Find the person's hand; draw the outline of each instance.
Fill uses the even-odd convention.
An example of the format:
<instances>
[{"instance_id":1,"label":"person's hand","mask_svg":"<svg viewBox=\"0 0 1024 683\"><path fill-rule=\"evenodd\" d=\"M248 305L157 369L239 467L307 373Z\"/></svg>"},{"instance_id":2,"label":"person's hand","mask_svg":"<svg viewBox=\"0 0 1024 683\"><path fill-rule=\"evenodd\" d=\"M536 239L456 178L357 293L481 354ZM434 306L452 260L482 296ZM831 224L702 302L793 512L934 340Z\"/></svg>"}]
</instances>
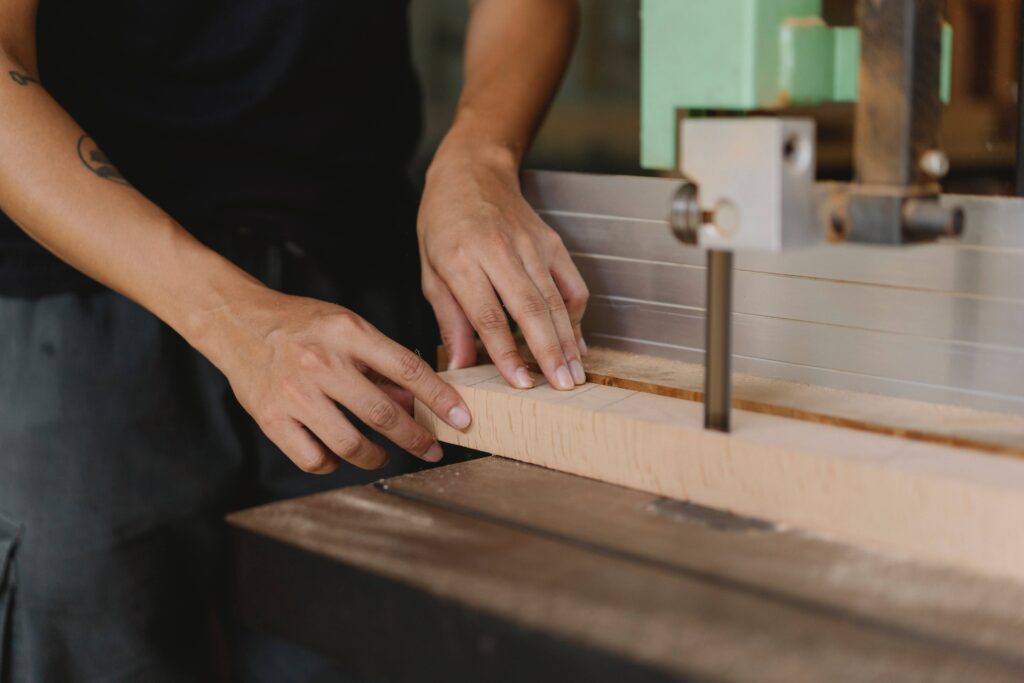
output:
<instances>
[{"instance_id":1,"label":"person's hand","mask_svg":"<svg viewBox=\"0 0 1024 683\"><path fill-rule=\"evenodd\" d=\"M366 424L415 456L434 463L442 458L441 448L431 434L410 417L413 396L451 426L462 430L470 424L470 413L456 390L439 378L417 354L397 344L350 310L314 299L287 296L261 287L245 303L233 303L217 333L215 363L225 373L239 401L266 434L294 463L307 472L330 473L344 460L363 469L376 469L388 463L385 449L369 441L346 418L338 406L343 406Z\"/></svg>"},{"instance_id":2,"label":"person's hand","mask_svg":"<svg viewBox=\"0 0 1024 683\"><path fill-rule=\"evenodd\" d=\"M541 220L521 195L516 165L449 154L442 160L440 153L429 171L418 222L423 290L436 315L452 369L472 365L476 357L474 328L479 335L491 359L511 386L528 389L533 384L512 335L505 311L515 320L548 382L563 391L586 381L581 358L587 352L580 328L589 292L559 236Z\"/></svg>"}]
</instances>

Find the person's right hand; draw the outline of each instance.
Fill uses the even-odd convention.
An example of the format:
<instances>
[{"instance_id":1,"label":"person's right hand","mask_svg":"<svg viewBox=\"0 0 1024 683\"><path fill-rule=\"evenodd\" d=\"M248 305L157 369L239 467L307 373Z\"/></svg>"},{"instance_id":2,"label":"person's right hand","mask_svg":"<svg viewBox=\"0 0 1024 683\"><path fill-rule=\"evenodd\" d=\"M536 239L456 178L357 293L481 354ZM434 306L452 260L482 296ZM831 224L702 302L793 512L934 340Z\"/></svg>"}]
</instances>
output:
<instances>
[{"instance_id":1,"label":"person's right hand","mask_svg":"<svg viewBox=\"0 0 1024 683\"><path fill-rule=\"evenodd\" d=\"M344 460L363 469L376 469L388 463L387 451L366 439L338 408L343 405L368 426L412 454L432 463L442 459L441 447L431 434L410 417L413 396L455 429L464 429L470 424L470 413L458 393L436 375L418 355L394 342L353 312L330 303L263 290L254 302L234 303L220 317L223 336L209 342L218 348L214 362L225 373L239 401L266 434L297 466L310 473L330 473Z\"/></svg>"}]
</instances>

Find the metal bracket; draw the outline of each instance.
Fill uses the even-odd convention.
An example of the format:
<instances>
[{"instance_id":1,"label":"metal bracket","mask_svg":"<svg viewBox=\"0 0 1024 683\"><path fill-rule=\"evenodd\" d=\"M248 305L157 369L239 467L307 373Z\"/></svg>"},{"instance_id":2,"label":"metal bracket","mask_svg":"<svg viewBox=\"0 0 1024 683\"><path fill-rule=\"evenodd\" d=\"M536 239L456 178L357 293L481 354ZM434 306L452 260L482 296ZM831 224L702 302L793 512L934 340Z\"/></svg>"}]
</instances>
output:
<instances>
[{"instance_id":1,"label":"metal bracket","mask_svg":"<svg viewBox=\"0 0 1024 683\"><path fill-rule=\"evenodd\" d=\"M752 117L687 119L681 123L682 155L680 170L696 187L685 186L673 211L675 224L695 234L690 242L707 249L777 251L820 244L826 239L815 205L815 125L811 119ZM687 195L700 205L687 207Z\"/></svg>"}]
</instances>

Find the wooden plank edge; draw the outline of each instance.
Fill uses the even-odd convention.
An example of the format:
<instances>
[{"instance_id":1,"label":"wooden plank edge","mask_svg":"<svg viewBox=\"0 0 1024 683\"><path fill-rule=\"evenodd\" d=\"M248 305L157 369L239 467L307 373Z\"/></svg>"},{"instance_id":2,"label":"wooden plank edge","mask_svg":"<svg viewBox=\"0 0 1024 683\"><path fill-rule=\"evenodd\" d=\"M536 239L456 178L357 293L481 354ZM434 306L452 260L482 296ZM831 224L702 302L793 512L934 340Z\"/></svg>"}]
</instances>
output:
<instances>
[{"instance_id":1,"label":"wooden plank edge","mask_svg":"<svg viewBox=\"0 0 1024 683\"><path fill-rule=\"evenodd\" d=\"M734 409L834 426L946 446L970 449L991 454L1024 459L1024 444L1020 447L983 441L956 435L930 432L823 413L787 406L779 406L741 398L734 398L731 405ZM703 403L703 391L691 390L617 376L587 371L587 382ZM539 370L534 364L530 369Z\"/></svg>"},{"instance_id":2,"label":"wooden plank edge","mask_svg":"<svg viewBox=\"0 0 1024 683\"><path fill-rule=\"evenodd\" d=\"M732 403L733 409L811 422L959 448L965 448L991 454L1024 459L1024 440L1019 446L949 433L942 433L913 428L903 427L893 423L885 423L804 409L792 406L777 405L734 396ZM665 384L647 379L639 379L622 372L612 374L591 367L586 370L587 381L591 383L702 403L704 398L703 391ZM441 345L438 349L438 368L443 371L448 369L448 357L445 348ZM540 372L539 366L524 345L521 350L529 368L534 372ZM489 364L489 359L482 346L478 346L479 365ZM599 346L595 350L603 351Z\"/></svg>"}]
</instances>

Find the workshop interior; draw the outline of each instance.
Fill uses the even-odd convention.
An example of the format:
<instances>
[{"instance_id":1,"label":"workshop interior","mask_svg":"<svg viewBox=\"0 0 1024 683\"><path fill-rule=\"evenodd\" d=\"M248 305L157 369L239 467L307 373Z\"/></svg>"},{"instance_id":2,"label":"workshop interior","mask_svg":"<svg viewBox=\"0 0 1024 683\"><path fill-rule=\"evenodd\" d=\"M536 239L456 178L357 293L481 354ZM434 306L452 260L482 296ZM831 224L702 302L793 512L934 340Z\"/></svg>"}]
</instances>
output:
<instances>
[{"instance_id":1,"label":"workshop interior","mask_svg":"<svg viewBox=\"0 0 1024 683\"><path fill-rule=\"evenodd\" d=\"M472 449L466 462L235 515L243 608L254 622L386 680L730 680L1019 680L1024 674L1024 206L1024 159L1017 151L1024 127L1017 89L1022 60L1020 5L996 0L821 2L805 0L583 2L583 26L573 65L529 159L522 186L534 209L561 235L592 291L582 329L590 347L587 392L566 398L542 387L518 395L488 366L448 372L478 417L466 434L424 415L441 440ZM421 4L415 25L428 105L427 145L436 140L457 88L460 2ZM376 650L373 644L394 625L414 636L399 655ZM363 629L356 644L325 635L350 623Z\"/></svg>"},{"instance_id":2,"label":"workshop interior","mask_svg":"<svg viewBox=\"0 0 1024 683\"><path fill-rule=\"evenodd\" d=\"M459 430L417 401L413 416L444 446L445 460L414 472L238 510L228 515L237 609L245 625L331 662L352 682L515 682L658 683L676 681L1024 681L1024 99L1024 4L1019 0L580 0L580 25L571 63L523 165L520 188L532 211L557 233L590 291L582 326L586 382L567 392L551 386L519 335L535 387L512 388L481 347L477 365L449 368L447 350L438 347L436 369L465 402L473 422ZM471 4L463 0L414 0L409 7L412 53L423 97L423 133L411 170L418 189L455 113L463 79L464 38ZM9 605L0 600L0 633Z\"/></svg>"}]
</instances>

